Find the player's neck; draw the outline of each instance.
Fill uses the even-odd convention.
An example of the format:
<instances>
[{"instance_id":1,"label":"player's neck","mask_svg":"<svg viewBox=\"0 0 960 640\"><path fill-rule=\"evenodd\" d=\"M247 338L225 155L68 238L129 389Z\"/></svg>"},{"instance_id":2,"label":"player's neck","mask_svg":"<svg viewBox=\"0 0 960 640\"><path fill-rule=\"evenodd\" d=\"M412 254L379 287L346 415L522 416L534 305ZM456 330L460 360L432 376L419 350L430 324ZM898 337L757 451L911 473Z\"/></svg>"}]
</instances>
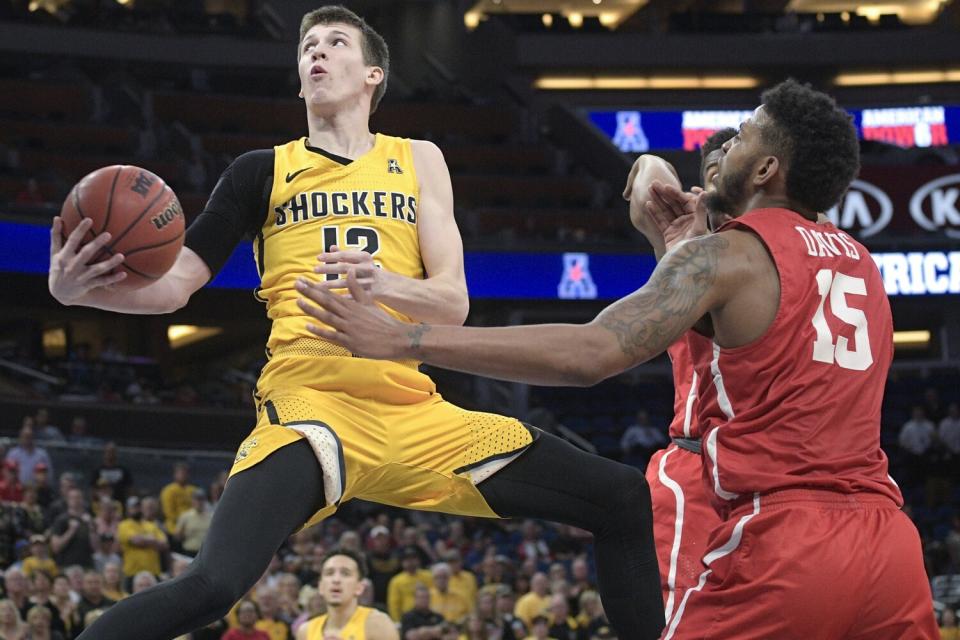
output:
<instances>
[{"instance_id":1,"label":"player's neck","mask_svg":"<svg viewBox=\"0 0 960 640\"><path fill-rule=\"evenodd\" d=\"M338 630L342 629L348 622L358 607L358 601L354 600L339 606L330 606L327 611L328 619L328 627L333 627ZM327 630L332 630L328 628Z\"/></svg>"},{"instance_id":2,"label":"player's neck","mask_svg":"<svg viewBox=\"0 0 960 640\"><path fill-rule=\"evenodd\" d=\"M309 142L311 146L317 147L332 154L352 159L356 159L368 152L374 146L375 138L369 129L369 112L364 109L351 109L321 116L308 113Z\"/></svg>"}]
</instances>

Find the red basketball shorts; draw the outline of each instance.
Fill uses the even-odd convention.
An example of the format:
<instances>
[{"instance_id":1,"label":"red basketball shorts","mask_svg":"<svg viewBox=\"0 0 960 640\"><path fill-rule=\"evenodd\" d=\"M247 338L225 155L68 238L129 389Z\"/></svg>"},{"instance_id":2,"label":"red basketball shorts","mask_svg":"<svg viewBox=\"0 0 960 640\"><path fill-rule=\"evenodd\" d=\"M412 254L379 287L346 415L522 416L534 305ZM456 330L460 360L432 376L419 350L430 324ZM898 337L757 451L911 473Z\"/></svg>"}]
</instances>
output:
<instances>
[{"instance_id":1,"label":"red basketball shorts","mask_svg":"<svg viewBox=\"0 0 960 640\"><path fill-rule=\"evenodd\" d=\"M919 535L911 520L886 497L863 494L845 494L822 491L786 490L744 500L733 508L728 517L710 534L698 583L684 592L661 638L665 640L717 639L764 640L935 640L940 636L933 615L931 592L924 568Z\"/></svg>"}]
</instances>

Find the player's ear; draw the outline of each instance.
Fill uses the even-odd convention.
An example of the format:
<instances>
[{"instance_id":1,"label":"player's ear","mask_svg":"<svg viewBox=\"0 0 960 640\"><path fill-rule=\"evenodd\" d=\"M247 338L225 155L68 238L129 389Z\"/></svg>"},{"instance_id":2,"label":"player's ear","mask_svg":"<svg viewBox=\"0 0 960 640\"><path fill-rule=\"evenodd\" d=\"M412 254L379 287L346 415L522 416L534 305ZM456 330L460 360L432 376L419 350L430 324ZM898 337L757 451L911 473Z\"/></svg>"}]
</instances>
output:
<instances>
[{"instance_id":1,"label":"player's ear","mask_svg":"<svg viewBox=\"0 0 960 640\"><path fill-rule=\"evenodd\" d=\"M384 78L384 73L382 68L378 66L371 66L367 68L367 73L366 80L367 84L378 85L382 83Z\"/></svg>"},{"instance_id":2,"label":"player's ear","mask_svg":"<svg viewBox=\"0 0 960 640\"><path fill-rule=\"evenodd\" d=\"M779 173L780 169L779 159L775 155L771 155L763 157L755 172L753 180L755 186L760 187L766 185Z\"/></svg>"}]
</instances>

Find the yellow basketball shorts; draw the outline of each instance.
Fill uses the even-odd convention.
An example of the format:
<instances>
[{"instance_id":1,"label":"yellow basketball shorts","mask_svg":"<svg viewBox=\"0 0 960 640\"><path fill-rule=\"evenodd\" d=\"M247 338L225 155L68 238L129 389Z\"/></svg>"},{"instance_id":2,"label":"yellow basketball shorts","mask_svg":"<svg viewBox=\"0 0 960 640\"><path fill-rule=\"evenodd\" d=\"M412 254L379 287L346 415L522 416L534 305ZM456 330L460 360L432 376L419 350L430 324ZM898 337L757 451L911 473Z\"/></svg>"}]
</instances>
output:
<instances>
[{"instance_id":1,"label":"yellow basketball shorts","mask_svg":"<svg viewBox=\"0 0 960 640\"><path fill-rule=\"evenodd\" d=\"M533 441L536 433L515 419L493 414L469 411L443 400L435 391L429 378L413 369L397 365L385 375L372 366L367 372L368 384L353 392L328 388L330 384L284 386L266 391L261 377L258 423L252 433L241 443L230 476L258 464L279 448L306 437L322 468L326 506L312 517L306 527L332 515L340 504L354 497L398 507L484 517L497 517L475 486L521 454ZM360 364L353 358L352 366Z\"/></svg>"}]
</instances>

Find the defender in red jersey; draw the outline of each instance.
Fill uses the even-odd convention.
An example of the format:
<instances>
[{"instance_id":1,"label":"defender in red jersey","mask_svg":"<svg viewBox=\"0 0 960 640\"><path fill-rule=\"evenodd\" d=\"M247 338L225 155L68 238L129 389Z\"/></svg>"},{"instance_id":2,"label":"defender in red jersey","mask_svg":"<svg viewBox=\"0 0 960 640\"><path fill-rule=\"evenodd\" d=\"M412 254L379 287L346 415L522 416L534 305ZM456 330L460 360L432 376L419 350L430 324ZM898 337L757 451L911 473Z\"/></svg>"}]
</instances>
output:
<instances>
[{"instance_id":1,"label":"defender in red jersey","mask_svg":"<svg viewBox=\"0 0 960 640\"><path fill-rule=\"evenodd\" d=\"M694 369L691 353L710 353L712 341L690 329L666 350L671 361L674 385L674 416L668 431L672 443L651 455L645 474L651 493L655 542L660 570L666 623L669 624L685 591L696 585L703 570L701 562L710 533L721 521L711 504L706 485L702 481L702 451L696 419L698 376ZM676 243L676 238L668 245L660 225L667 225L684 215L682 210L668 212L667 206L651 208L651 200L657 196L650 188L658 182L675 187L679 193L680 183L672 166L657 156L643 155L634 162L623 196L630 202L630 221L650 242L658 262ZM708 191L713 189L713 179L717 172L723 144L738 133L729 127L717 132L708 138L701 148L700 180Z\"/></svg>"},{"instance_id":2,"label":"defender in red jersey","mask_svg":"<svg viewBox=\"0 0 960 640\"><path fill-rule=\"evenodd\" d=\"M302 308L332 328L312 331L369 358L416 358L439 366L511 380L548 385L590 385L658 355L692 326L713 339L710 357L694 361L699 375L699 426L708 464L706 478L724 520L711 534L698 583L684 593L663 638L812 639L933 639L938 637L916 529L900 508L902 501L879 445L879 405L892 354L892 318L879 274L865 248L844 233L814 221L843 194L859 168L858 138L848 115L827 96L790 80L764 93L761 105L726 145L714 192L697 203L736 218L714 233L683 241L665 255L647 284L604 310L591 323L478 328L404 324L383 313L350 275L350 299L301 283L302 301Z\"/></svg>"}]
</instances>

